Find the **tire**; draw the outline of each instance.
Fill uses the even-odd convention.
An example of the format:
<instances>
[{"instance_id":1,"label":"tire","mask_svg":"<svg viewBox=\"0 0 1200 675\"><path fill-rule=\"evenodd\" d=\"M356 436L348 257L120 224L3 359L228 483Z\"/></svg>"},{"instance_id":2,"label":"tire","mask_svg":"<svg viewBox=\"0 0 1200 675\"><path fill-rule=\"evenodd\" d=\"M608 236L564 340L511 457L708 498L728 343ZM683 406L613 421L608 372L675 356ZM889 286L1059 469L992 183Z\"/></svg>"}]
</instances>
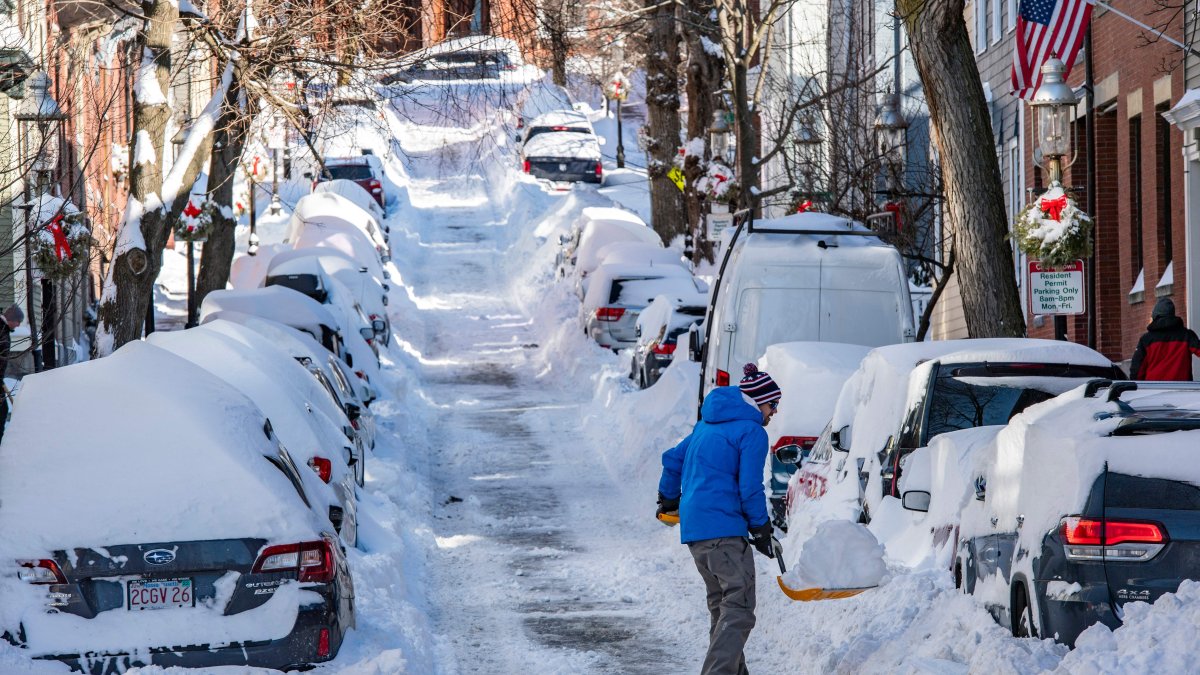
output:
<instances>
[{"instance_id":1,"label":"tire","mask_svg":"<svg viewBox=\"0 0 1200 675\"><path fill-rule=\"evenodd\" d=\"M954 583L956 589L964 593L966 593L963 582L963 569L961 561L956 561L954 569Z\"/></svg>"},{"instance_id":2,"label":"tire","mask_svg":"<svg viewBox=\"0 0 1200 675\"><path fill-rule=\"evenodd\" d=\"M1013 637L1027 637L1038 638L1037 627L1033 616L1032 609L1025 586L1021 584L1015 590L1011 608L1012 626L1011 626Z\"/></svg>"}]
</instances>

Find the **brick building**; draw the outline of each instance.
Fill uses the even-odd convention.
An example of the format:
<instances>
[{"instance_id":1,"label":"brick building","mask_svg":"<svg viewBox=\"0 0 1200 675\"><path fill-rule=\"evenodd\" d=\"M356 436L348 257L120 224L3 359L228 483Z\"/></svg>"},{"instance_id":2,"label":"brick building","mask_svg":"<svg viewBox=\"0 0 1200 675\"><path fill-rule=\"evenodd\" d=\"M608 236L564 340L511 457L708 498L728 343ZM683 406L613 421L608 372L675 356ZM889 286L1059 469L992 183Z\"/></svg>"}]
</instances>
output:
<instances>
[{"instance_id":1,"label":"brick building","mask_svg":"<svg viewBox=\"0 0 1200 675\"><path fill-rule=\"evenodd\" d=\"M1096 5L1092 18L1095 122L1095 264L1096 349L1118 362L1129 359L1148 322L1157 297L1172 297L1181 316L1188 321L1185 287L1188 264L1185 253L1183 133L1164 117L1184 92L1183 52L1164 40L1151 42L1151 34L1117 14ZM1075 131L1076 163L1065 172L1064 183L1076 189L1075 198L1086 205L1086 137L1084 133L1085 106L1080 104ZM1044 171L1033 164L1031 115L1025 115L1025 187L1036 190L1044 186ZM1131 0L1121 8L1125 13L1148 20L1157 6L1154 0ZM1053 321L1048 317L1028 317L1028 331L1031 337L1053 337ZM1087 343L1087 317L1081 315L1068 320L1068 338L1074 342ZM1076 89L1084 83L1083 51L1068 80ZM1183 40L1183 19L1177 15L1164 34Z\"/></svg>"}]
</instances>

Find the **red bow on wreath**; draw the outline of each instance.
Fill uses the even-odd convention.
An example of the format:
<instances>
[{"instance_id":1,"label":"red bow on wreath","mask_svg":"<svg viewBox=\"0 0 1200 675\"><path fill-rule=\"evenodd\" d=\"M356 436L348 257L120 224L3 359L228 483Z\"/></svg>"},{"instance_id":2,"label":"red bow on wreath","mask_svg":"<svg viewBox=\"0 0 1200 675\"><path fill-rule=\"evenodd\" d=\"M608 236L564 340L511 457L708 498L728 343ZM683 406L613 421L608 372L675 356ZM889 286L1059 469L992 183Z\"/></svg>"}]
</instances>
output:
<instances>
[{"instance_id":1,"label":"red bow on wreath","mask_svg":"<svg viewBox=\"0 0 1200 675\"><path fill-rule=\"evenodd\" d=\"M72 254L67 237L62 228L63 216L60 212L46 225L53 238L56 258L60 261L71 258Z\"/></svg>"},{"instance_id":2,"label":"red bow on wreath","mask_svg":"<svg viewBox=\"0 0 1200 675\"><path fill-rule=\"evenodd\" d=\"M1053 199L1042 198L1040 201L1040 208L1046 214L1049 219L1057 221L1061 220L1061 215L1067 204L1067 197L1065 194Z\"/></svg>"},{"instance_id":3,"label":"red bow on wreath","mask_svg":"<svg viewBox=\"0 0 1200 675\"><path fill-rule=\"evenodd\" d=\"M198 207L190 199L183 211L183 214L188 217L194 219L202 213L202 210Z\"/></svg>"},{"instance_id":4,"label":"red bow on wreath","mask_svg":"<svg viewBox=\"0 0 1200 675\"><path fill-rule=\"evenodd\" d=\"M813 207L813 202L810 200L806 200L799 205L796 212L799 213L804 213Z\"/></svg>"}]
</instances>

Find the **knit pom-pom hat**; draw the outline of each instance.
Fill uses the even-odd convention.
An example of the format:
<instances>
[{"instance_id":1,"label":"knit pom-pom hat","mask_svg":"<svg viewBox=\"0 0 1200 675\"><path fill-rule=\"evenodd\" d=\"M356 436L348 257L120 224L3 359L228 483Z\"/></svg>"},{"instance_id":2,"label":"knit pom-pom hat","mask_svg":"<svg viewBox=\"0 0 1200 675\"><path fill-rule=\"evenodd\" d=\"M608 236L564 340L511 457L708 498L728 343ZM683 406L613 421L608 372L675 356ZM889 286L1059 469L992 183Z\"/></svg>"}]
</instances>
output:
<instances>
[{"instance_id":1,"label":"knit pom-pom hat","mask_svg":"<svg viewBox=\"0 0 1200 675\"><path fill-rule=\"evenodd\" d=\"M756 365L748 362L743 368L744 376L738 385L741 391L760 405L780 400L782 396L781 390L769 374L759 371Z\"/></svg>"}]
</instances>

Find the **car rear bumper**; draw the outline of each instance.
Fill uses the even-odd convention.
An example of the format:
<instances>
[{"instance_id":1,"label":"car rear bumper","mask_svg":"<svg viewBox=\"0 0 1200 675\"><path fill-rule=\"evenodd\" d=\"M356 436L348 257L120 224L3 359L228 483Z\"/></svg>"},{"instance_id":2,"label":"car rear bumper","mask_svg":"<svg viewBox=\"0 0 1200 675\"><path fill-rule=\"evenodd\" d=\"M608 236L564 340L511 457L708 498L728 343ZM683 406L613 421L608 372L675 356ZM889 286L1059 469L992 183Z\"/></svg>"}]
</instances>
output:
<instances>
[{"instance_id":1,"label":"car rear bumper","mask_svg":"<svg viewBox=\"0 0 1200 675\"><path fill-rule=\"evenodd\" d=\"M281 639L214 646L208 645L193 645L177 647L156 647L134 653L126 653L119 651L91 654L61 654L35 657L36 659L62 662L73 670L96 675L124 672L128 668L150 666L199 668L225 666L246 666L288 670L328 661L336 656L343 640L346 628L339 626L333 613L322 608L300 611L291 632ZM321 629L329 629L329 653L323 656L317 656Z\"/></svg>"},{"instance_id":2,"label":"car rear bumper","mask_svg":"<svg viewBox=\"0 0 1200 675\"><path fill-rule=\"evenodd\" d=\"M1065 595L1060 593L1055 598L1047 591L1051 580L1034 580L1034 588L1040 607L1042 637L1051 638L1072 648L1080 634L1094 623L1102 623L1112 629L1119 627L1122 623L1113 609L1107 587L1096 584L1083 585L1078 591Z\"/></svg>"}]
</instances>

